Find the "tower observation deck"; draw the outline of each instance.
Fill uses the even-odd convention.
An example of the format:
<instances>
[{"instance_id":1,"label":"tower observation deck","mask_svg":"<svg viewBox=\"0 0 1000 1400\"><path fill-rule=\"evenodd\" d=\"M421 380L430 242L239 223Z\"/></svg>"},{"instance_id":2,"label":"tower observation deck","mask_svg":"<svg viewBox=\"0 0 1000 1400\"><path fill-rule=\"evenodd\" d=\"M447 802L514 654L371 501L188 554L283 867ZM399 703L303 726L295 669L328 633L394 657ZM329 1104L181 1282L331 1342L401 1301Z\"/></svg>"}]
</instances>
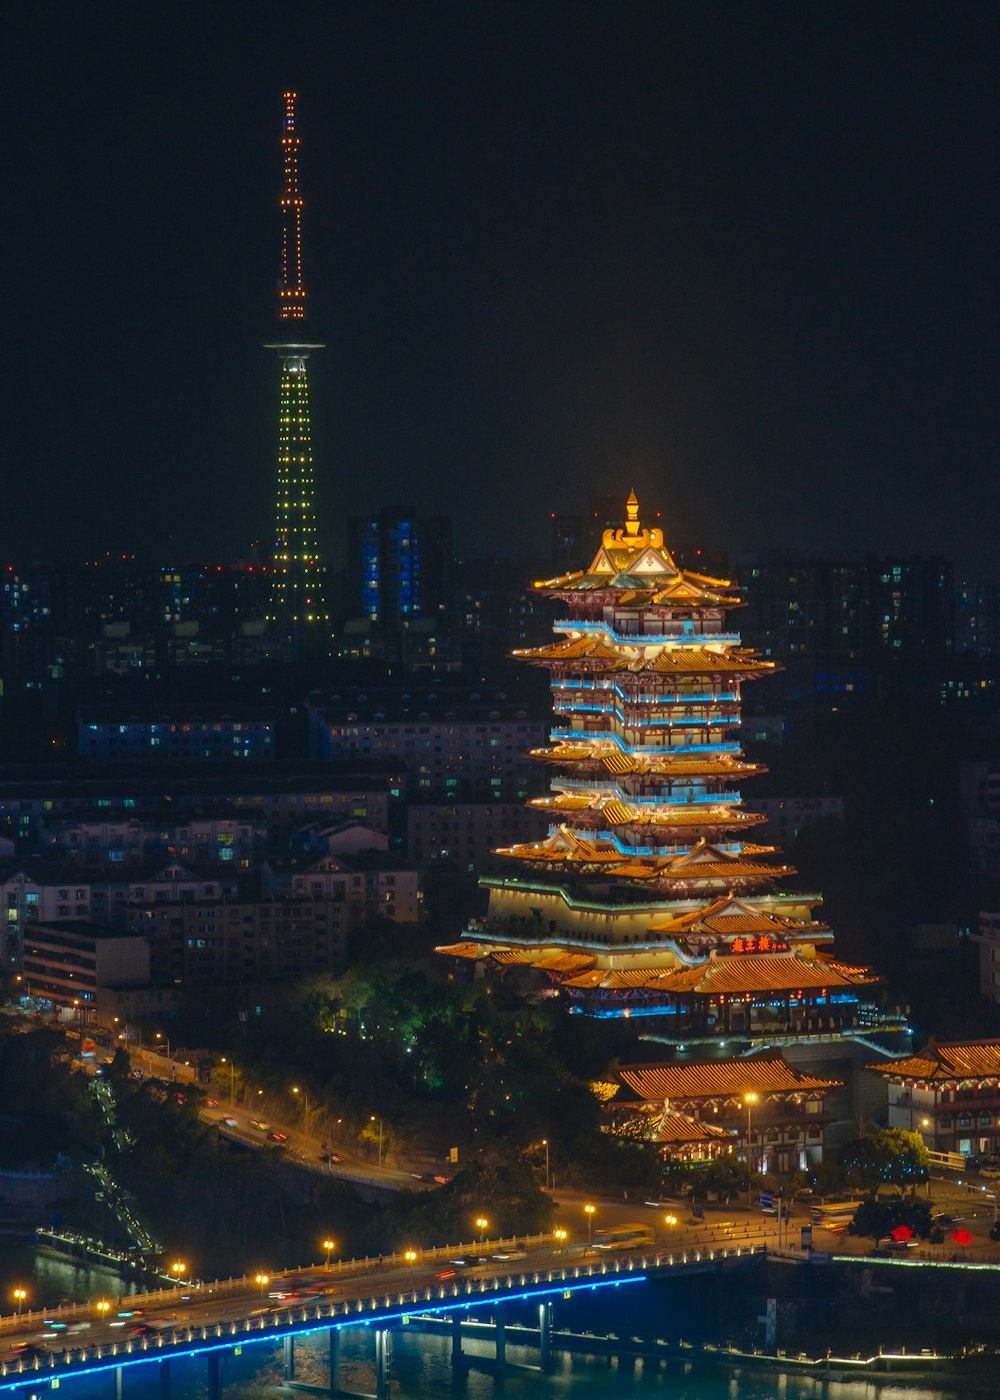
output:
<instances>
[{"instance_id":1,"label":"tower observation deck","mask_svg":"<svg viewBox=\"0 0 1000 1400\"><path fill-rule=\"evenodd\" d=\"M311 332L307 322L307 296L303 278L302 233L303 201L299 184L298 156L300 144L295 117L296 92L285 92L281 140L285 180L280 201L282 228L281 272L278 290L278 331L265 347L277 351L280 367L276 510L271 593L266 619L270 631L278 642L288 642L322 631L328 625L318 547L307 367L310 352L323 348L323 342Z\"/></svg>"}]
</instances>

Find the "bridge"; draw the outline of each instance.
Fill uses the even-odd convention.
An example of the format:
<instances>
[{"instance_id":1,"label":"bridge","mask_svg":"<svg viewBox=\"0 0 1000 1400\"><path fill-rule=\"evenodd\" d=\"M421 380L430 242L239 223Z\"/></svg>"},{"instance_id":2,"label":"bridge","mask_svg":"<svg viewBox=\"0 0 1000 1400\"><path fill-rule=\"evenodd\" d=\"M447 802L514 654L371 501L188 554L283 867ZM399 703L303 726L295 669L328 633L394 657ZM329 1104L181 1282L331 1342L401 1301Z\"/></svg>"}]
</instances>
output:
<instances>
[{"instance_id":1,"label":"bridge","mask_svg":"<svg viewBox=\"0 0 1000 1400\"><path fill-rule=\"evenodd\" d=\"M552 1301L579 1291L634 1285L658 1276L741 1267L765 1252L761 1245L657 1252L653 1249L607 1252L556 1249L547 1235L524 1241L497 1241L463 1250L451 1248L397 1254L388 1259L358 1261L272 1278L260 1276L122 1298L121 1310L161 1308L175 1312L136 1336L116 1337L111 1328L125 1325L110 1315L111 1304L98 1305L100 1322L86 1342L59 1347L58 1338L73 1325L90 1328L96 1306L66 1305L61 1309L0 1319L0 1339L8 1345L7 1358L0 1363L0 1397L13 1393L20 1400L44 1400L46 1390L72 1390L73 1382L106 1371L114 1380L116 1400L123 1400L126 1387L155 1385L158 1400L170 1400L170 1361L194 1356L206 1358L207 1400L221 1400L221 1360L250 1346L281 1348L284 1392L329 1397L346 1395L340 1384L340 1341L344 1329L361 1326L374 1333L376 1397L385 1400L389 1392L389 1333L409 1318L432 1316L451 1318L452 1364L462 1365L461 1323L473 1310L490 1309L497 1367L506 1365L504 1303L528 1300L538 1301L540 1367L549 1368L552 1350ZM329 1385L308 1387L295 1379L295 1340L323 1332L329 1335ZM46 1322L58 1328L52 1348L43 1352L27 1343ZM273 1305L263 1297L264 1287L275 1282L286 1296ZM461 1271L449 1263L461 1255L465 1262ZM27 1349L17 1356L13 1349L20 1343ZM305 1287L313 1296L296 1297ZM306 1282L322 1274L322 1283Z\"/></svg>"}]
</instances>

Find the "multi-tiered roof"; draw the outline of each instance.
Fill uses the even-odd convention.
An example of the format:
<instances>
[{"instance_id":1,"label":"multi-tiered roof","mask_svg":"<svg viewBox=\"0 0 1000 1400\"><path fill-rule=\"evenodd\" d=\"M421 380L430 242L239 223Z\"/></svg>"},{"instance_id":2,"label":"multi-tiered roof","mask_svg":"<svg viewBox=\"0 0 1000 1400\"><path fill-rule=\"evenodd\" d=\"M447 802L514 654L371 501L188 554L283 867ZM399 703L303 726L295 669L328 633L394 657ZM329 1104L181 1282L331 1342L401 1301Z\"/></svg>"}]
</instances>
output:
<instances>
[{"instance_id":1,"label":"multi-tiered roof","mask_svg":"<svg viewBox=\"0 0 1000 1400\"><path fill-rule=\"evenodd\" d=\"M489 879L490 911L484 926L445 952L494 959L511 952L557 979L569 995L605 997L622 989L618 979L650 997L718 996L794 994L814 985L825 1001L832 989L866 980L864 970L838 968L817 946L831 942L830 930L812 916L819 897L778 893L775 883L796 873L752 837L763 818L742 807L740 781L763 770L744 759L738 741L742 684L775 669L727 630L727 613L742 604L727 581L680 569L665 545L660 528L643 528L635 495L629 495L624 528L606 531L591 567L534 585L563 606L553 643L515 654L548 668L555 719L551 745L535 755L552 768L551 793L532 804L550 816L546 838L500 851L515 868L509 879ZM551 959L560 952L587 965L556 972ZM709 961L754 956L739 966L708 968ZM710 985L724 981L727 991L709 996Z\"/></svg>"}]
</instances>

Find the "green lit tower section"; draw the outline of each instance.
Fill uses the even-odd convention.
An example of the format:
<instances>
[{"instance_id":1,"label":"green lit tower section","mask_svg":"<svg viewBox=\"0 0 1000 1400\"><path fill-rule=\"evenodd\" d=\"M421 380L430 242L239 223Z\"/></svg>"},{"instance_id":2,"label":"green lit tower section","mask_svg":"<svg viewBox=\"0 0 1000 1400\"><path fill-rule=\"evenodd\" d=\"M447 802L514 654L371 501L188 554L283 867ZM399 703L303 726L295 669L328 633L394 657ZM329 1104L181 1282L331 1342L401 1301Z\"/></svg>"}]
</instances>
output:
<instances>
[{"instance_id":1,"label":"green lit tower section","mask_svg":"<svg viewBox=\"0 0 1000 1400\"><path fill-rule=\"evenodd\" d=\"M324 346L308 329L302 261L302 202L298 174L299 139L295 129L295 92L285 92L281 143L284 161L284 186L280 204L282 220L282 263L278 294L279 333L266 346L277 351L281 366L280 379L276 517L272 570L272 585L267 617L269 628L279 641L289 641L326 628L329 620L325 604L318 546L307 366L310 353Z\"/></svg>"}]
</instances>

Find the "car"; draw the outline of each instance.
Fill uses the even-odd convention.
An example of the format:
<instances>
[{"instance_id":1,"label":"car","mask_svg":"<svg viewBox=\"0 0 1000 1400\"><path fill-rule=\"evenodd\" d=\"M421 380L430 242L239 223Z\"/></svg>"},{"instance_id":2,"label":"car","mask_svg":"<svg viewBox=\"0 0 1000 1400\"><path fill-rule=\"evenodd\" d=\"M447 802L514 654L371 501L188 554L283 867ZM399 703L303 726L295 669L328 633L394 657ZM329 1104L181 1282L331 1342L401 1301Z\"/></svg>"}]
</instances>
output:
<instances>
[{"instance_id":1,"label":"car","mask_svg":"<svg viewBox=\"0 0 1000 1400\"><path fill-rule=\"evenodd\" d=\"M992 1165L984 1165L979 1170L982 1176L987 1179L1000 1179L1000 1166Z\"/></svg>"},{"instance_id":2,"label":"car","mask_svg":"<svg viewBox=\"0 0 1000 1400\"><path fill-rule=\"evenodd\" d=\"M236 1119L230 1115L225 1115L220 1121L219 1127L225 1127L234 1128L238 1127L238 1123Z\"/></svg>"},{"instance_id":3,"label":"car","mask_svg":"<svg viewBox=\"0 0 1000 1400\"><path fill-rule=\"evenodd\" d=\"M278 1131L271 1131L269 1136L271 1140L279 1144L287 1143L288 1137L286 1133Z\"/></svg>"},{"instance_id":4,"label":"car","mask_svg":"<svg viewBox=\"0 0 1000 1400\"><path fill-rule=\"evenodd\" d=\"M332 1152L320 1153L319 1161L329 1164L333 1164L342 1163L343 1159L339 1154Z\"/></svg>"},{"instance_id":5,"label":"car","mask_svg":"<svg viewBox=\"0 0 1000 1400\"><path fill-rule=\"evenodd\" d=\"M264 1119L250 1118L249 1120L250 1126L261 1131L269 1131L271 1127L270 1122Z\"/></svg>"},{"instance_id":6,"label":"car","mask_svg":"<svg viewBox=\"0 0 1000 1400\"><path fill-rule=\"evenodd\" d=\"M502 1261L521 1259L526 1258L526 1251L518 1249L514 1249L509 1251L497 1253L492 1256L494 1259Z\"/></svg>"},{"instance_id":7,"label":"car","mask_svg":"<svg viewBox=\"0 0 1000 1400\"><path fill-rule=\"evenodd\" d=\"M457 1269L453 1266L449 1266L435 1273L435 1278L439 1280L448 1280L457 1277Z\"/></svg>"},{"instance_id":8,"label":"car","mask_svg":"<svg viewBox=\"0 0 1000 1400\"><path fill-rule=\"evenodd\" d=\"M213 1098L209 1098L205 1100L205 1108L215 1108L219 1107L219 1101Z\"/></svg>"}]
</instances>

